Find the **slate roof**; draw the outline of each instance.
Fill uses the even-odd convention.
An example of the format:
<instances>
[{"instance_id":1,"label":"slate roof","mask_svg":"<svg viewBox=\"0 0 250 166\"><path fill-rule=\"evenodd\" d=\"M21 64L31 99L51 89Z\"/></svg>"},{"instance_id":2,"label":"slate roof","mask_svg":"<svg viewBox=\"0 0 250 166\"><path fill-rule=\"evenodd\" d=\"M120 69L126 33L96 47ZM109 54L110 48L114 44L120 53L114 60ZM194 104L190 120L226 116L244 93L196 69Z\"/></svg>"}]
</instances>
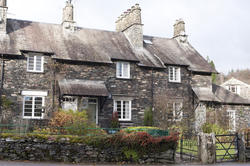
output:
<instances>
[{"instance_id":1,"label":"slate roof","mask_svg":"<svg viewBox=\"0 0 250 166\"><path fill-rule=\"evenodd\" d=\"M108 91L103 81L84 80L74 79L62 79L64 80L59 80L58 82L60 89L60 93L63 97L65 95L80 96L101 96L105 97L109 95Z\"/></svg>"},{"instance_id":2,"label":"slate roof","mask_svg":"<svg viewBox=\"0 0 250 166\"><path fill-rule=\"evenodd\" d=\"M77 28L76 32L72 33L64 33L61 25L11 19L8 19L7 30L8 35L0 37L0 53L7 54L21 55L20 50L34 51L55 54L51 57L58 59L81 61L89 62L112 63L112 60L121 60L138 62L138 65L148 67L165 68L167 64L189 66L189 69L193 71L204 72L215 72L202 56L188 43L180 43L173 39L155 37L145 36L143 37L151 40L152 44L144 43L144 49L140 52L136 52L131 46L125 35L121 32L116 32L83 28Z\"/></svg>"},{"instance_id":3,"label":"slate roof","mask_svg":"<svg viewBox=\"0 0 250 166\"><path fill-rule=\"evenodd\" d=\"M228 104L235 104L250 105L250 101L241 97L238 95L220 86L214 84L212 85L213 89L213 92L220 101L221 103Z\"/></svg>"},{"instance_id":4,"label":"slate roof","mask_svg":"<svg viewBox=\"0 0 250 166\"><path fill-rule=\"evenodd\" d=\"M192 87L192 89L200 101L207 101L220 102L220 101L215 94L214 95L210 88L202 88Z\"/></svg>"}]
</instances>

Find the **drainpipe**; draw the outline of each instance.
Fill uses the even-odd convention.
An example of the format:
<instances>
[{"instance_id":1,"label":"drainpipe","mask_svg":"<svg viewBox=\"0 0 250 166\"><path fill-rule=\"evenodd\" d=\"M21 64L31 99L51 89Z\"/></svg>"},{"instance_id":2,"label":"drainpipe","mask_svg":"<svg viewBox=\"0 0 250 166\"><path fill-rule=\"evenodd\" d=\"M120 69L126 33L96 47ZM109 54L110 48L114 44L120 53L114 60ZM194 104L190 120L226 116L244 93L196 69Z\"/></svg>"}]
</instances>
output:
<instances>
[{"instance_id":1,"label":"drainpipe","mask_svg":"<svg viewBox=\"0 0 250 166\"><path fill-rule=\"evenodd\" d=\"M151 72L151 93L152 103L151 107L152 105L152 111L154 111L154 77L153 73L154 69L152 67Z\"/></svg>"},{"instance_id":2,"label":"drainpipe","mask_svg":"<svg viewBox=\"0 0 250 166\"><path fill-rule=\"evenodd\" d=\"M2 59L1 68L1 77L0 92L0 113L2 116L2 98L3 88L4 74L4 63L3 54L1 54L1 61Z\"/></svg>"},{"instance_id":3,"label":"drainpipe","mask_svg":"<svg viewBox=\"0 0 250 166\"><path fill-rule=\"evenodd\" d=\"M54 112L55 106L55 102L56 88L56 68L55 67L56 63L54 59L53 61L53 77L52 75L53 79L53 81L52 85L53 83L52 88L52 106Z\"/></svg>"}]
</instances>

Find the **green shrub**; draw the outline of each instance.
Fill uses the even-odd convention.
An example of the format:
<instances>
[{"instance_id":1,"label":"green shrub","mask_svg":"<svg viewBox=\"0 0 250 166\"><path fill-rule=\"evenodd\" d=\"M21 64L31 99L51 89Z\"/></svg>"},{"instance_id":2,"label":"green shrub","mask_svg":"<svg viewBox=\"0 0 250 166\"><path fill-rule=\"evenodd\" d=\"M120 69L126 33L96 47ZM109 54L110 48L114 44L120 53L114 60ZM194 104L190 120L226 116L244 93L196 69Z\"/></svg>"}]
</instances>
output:
<instances>
[{"instance_id":1,"label":"green shrub","mask_svg":"<svg viewBox=\"0 0 250 166\"><path fill-rule=\"evenodd\" d=\"M52 119L49 121L49 125L45 128L39 128L33 131L33 133L41 134L60 135L105 135L106 133L105 131L96 126L96 124L89 122L88 119L87 112L85 111L80 111L82 112L70 110L66 111L64 110L60 110L56 112L55 112Z\"/></svg>"},{"instance_id":2,"label":"green shrub","mask_svg":"<svg viewBox=\"0 0 250 166\"><path fill-rule=\"evenodd\" d=\"M3 96L1 97L2 103L2 107L6 109L9 109L13 104L14 103L5 96Z\"/></svg>"},{"instance_id":3,"label":"green shrub","mask_svg":"<svg viewBox=\"0 0 250 166\"><path fill-rule=\"evenodd\" d=\"M134 162L138 162L139 158L139 156L138 152L132 149L129 149L126 147L122 150L124 155L125 155L126 159L131 160L131 158Z\"/></svg>"},{"instance_id":4,"label":"green shrub","mask_svg":"<svg viewBox=\"0 0 250 166\"><path fill-rule=\"evenodd\" d=\"M202 131L205 133L209 133L222 134L226 134L229 132L216 124L204 123L202 126Z\"/></svg>"},{"instance_id":5,"label":"green shrub","mask_svg":"<svg viewBox=\"0 0 250 166\"><path fill-rule=\"evenodd\" d=\"M135 127L129 127L122 130L120 131L128 133L137 132L148 132L150 130L160 130L160 128L156 127L142 126L139 126Z\"/></svg>"},{"instance_id":6,"label":"green shrub","mask_svg":"<svg viewBox=\"0 0 250 166\"><path fill-rule=\"evenodd\" d=\"M147 108L144 113L144 126L153 126L153 114L151 106L150 108Z\"/></svg>"}]
</instances>

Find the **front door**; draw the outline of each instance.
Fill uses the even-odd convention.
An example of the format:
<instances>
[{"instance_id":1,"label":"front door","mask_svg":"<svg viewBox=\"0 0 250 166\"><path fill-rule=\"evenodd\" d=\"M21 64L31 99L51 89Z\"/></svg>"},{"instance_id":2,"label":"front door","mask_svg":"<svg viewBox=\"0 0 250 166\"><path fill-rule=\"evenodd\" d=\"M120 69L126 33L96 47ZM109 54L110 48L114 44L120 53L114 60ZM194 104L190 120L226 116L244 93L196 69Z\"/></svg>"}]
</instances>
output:
<instances>
[{"instance_id":1,"label":"front door","mask_svg":"<svg viewBox=\"0 0 250 166\"><path fill-rule=\"evenodd\" d=\"M82 110L86 110L87 112L89 122L90 121L94 123L98 124L98 98L91 98L85 97L83 98L82 99Z\"/></svg>"}]
</instances>

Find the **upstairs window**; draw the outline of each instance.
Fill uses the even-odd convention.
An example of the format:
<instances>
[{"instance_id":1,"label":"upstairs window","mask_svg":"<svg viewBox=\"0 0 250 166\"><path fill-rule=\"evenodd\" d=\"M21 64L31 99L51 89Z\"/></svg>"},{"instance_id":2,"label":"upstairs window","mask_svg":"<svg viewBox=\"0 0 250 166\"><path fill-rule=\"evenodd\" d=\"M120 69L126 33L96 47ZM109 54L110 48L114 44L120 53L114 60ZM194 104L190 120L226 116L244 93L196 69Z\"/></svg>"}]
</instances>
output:
<instances>
[{"instance_id":1,"label":"upstairs window","mask_svg":"<svg viewBox=\"0 0 250 166\"><path fill-rule=\"evenodd\" d=\"M44 67L44 57L42 56L34 55L30 55L29 57L28 55L27 67L27 71L32 72L43 72L44 70L43 65Z\"/></svg>"},{"instance_id":2,"label":"upstairs window","mask_svg":"<svg viewBox=\"0 0 250 166\"><path fill-rule=\"evenodd\" d=\"M120 121L130 121L131 119L131 102L130 100L124 101L126 100L114 100L114 112L116 111L118 112L118 116Z\"/></svg>"},{"instance_id":3,"label":"upstairs window","mask_svg":"<svg viewBox=\"0 0 250 166\"><path fill-rule=\"evenodd\" d=\"M116 77L119 78L124 78L129 79L130 77L130 64L127 62L117 62L116 65Z\"/></svg>"},{"instance_id":4,"label":"upstairs window","mask_svg":"<svg viewBox=\"0 0 250 166\"><path fill-rule=\"evenodd\" d=\"M169 82L181 82L181 72L180 67L176 67L170 66L169 69Z\"/></svg>"},{"instance_id":5,"label":"upstairs window","mask_svg":"<svg viewBox=\"0 0 250 166\"><path fill-rule=\"evenodd\" d=\"M232 92L240 95L240 86L236 85L229 85L227 86L228 90Z\"/></svg>"}]
</instances>

